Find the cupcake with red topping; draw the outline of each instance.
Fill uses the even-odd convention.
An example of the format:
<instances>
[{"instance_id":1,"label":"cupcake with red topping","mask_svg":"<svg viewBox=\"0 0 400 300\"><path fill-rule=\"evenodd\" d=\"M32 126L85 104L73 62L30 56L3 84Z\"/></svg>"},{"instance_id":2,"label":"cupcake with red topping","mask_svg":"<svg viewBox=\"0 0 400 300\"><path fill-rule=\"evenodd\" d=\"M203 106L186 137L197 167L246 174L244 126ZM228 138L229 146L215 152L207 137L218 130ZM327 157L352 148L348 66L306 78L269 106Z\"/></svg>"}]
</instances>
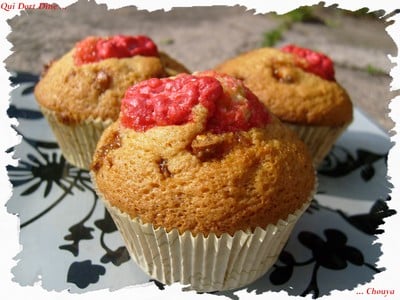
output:
<instances>
[{"instance_id":1,"label":"cupcake with red topping","mask_svg":"<svg viewBox=\"0 0 400 300\"><path fill-rule=\"evenodd\" d=\"M119 117L120 101L128 87L140 81L155 77L166 77L189 71L183 65L159 50L157 46L149 37L141 35L136 36L120 35L105 37L90 36L80 41L69 52L49 65L43 73L39 82L35 88L35 96L39 105L51 128L66 160L70 163L81 168L88 169L97 141L103 130Z\"/></svg>"},{"instance_id":2,"label":"cupcake with red topping","mask_svg":"<svg viewBox=\"0 0 400 300\"><path fill-rule=\"evenodd\" d=\"M227 60L214 68L218 71L241 79L276 116L283 122L297 132L302 140L306 143L310 150L317 167L328 153L335 142L352 121L353 117L353 107L349 95L341 85L336 81L333 61L325 54L294 45L287 45L280 49L272 48L262 48L253 50Z\"/></svg>"},{"instance_id":3,"label":"cupcake with red topping","mask_svg":"<svg viewBox=\"0 0 400 300\"><path fill-rule=\"evenodd\" d=\"M105 130L98 143L91 168L91 176L95 189L109 211L122 235L132 259L153 278L166 284L177 282L197 291L218 291L239 288L259 278L272 266L286 242L297 220L308 206L315 190L316 179L311 157L305 145L293 131L279 121L240 80L211 71L191 74L182 74L172 78L153 78L134 85L127 90L121 104L121 111L118 120Z\"/></svg>"}]
</instances>

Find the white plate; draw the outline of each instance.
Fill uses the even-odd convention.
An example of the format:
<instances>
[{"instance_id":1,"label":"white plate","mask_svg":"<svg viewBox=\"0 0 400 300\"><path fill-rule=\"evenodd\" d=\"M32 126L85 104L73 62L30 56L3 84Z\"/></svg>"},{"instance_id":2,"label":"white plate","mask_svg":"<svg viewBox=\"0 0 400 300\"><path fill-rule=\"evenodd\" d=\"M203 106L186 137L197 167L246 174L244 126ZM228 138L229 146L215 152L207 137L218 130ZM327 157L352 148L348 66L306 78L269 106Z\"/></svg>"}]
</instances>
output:
<instances>
[{"instance_id":1,"label":"white plate","mask_svg":"<svg viewBox=\"0 0 400 300\"><path fill-rule=\"evenodd\" d=\"M20 85L13 91L9 115L17 118L19 122L17 129L22 136L22 143L15 148L15 157L20 158L18 167L8 167L8 174L13 184L13 194L7 204L7 211L19 215L21 223L20 238L22 249L16 256L16 264L12 271L15 281L23 286L32 285L40 280L44 289L57 291L68 290L72 293L85 293L89 291L104 289L116 290L137 285L158 293L170 289L150 280L130 259L121 238L108 214L94 192L87 172L68 165L61 154L50 130L39 111L31 89L37 79L34 75L19 73L12 80ZM353 290L371 281L378 272L385 271L376 267L381 253L381 245L374 243L377 234L382 234L379 225L388 217L396 213L388 207L387 197L390 191L390 184L386 178L387 167L386 160L391 145L389 137L356 108L353 123L339 140L319 170L319 188L313 204L298 223L278 261L270 271L254 283L240 290L206 295L219 300L222 295L232 299L238 299L245 293L255 298L266 297L265 293L283 291L292 296L311 294L315 297L327 296L333 291ZM177 291L187 295L179 287Z\"/></svg>"}]
</instances>

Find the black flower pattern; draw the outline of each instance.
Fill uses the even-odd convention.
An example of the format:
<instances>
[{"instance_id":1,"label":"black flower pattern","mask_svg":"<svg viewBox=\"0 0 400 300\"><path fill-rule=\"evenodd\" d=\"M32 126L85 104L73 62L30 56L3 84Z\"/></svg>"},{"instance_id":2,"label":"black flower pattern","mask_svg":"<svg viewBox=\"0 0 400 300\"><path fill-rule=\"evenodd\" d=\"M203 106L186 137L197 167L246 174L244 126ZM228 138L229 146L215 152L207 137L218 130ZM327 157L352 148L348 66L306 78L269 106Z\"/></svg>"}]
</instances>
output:
<instances>
[{"instance_id":1,"label":"black flower pattern","mask_svg":"<svg viewBox=\"0 0 400 300\"><path fill-rule=\"evenodd\" d=\"M93 239L93 236L91 232L94 230L93 228L84 226L83 222L74 225L69 228L70 234L65 236L64 239L68 241L73 241L73 244L63 245L58 248L70 251L74 256L78 256L79 252L79 241Z\"/></svg>"},{"instance_id":2,"label":"black flower pattern","mask_svg":"<svg viewBox=\"0 0 400 300\"><path fill-rule=\"evenodd\" d=\"M324 240L314 233L305 231L300 233L298 236L300 243L311 250L316 264L330 269L337 270L343 269L347 267L347 262L350 262L356 265L361 265L365 262L362 253L356 248L346 245L347 241L347 237L341 232L335 229L326 229L324 232L327 240Z\"/></svg>"},{"instance_id":3,"label":"black flower pattern","mask_svg":"<svg viewBox=\"0 0 400 300\"><path fill-rule=\"evenodd\" d=\"M58 150L58 145L53 142L36 141L25 137L25 141L35 150L36 154L28 154L26 159L21 159L17 167L11 166L7 166L7 170L9 174L11 182L14 187L25 185L29 185L23 192L22 190L21 196L29 195L35 192L41 185L45 185L44 197L47 197L51 189L53 184L56 184L65 191L69 190L67 186L71 184L73 180L70 171L71 166L66 165L65 159L54 150ZM46 151L51 151L50 153L46 153Z\"/></svg>"},{"instance_id":4,"label":"black flower pattern","mask_svg":"<svg viewBox=\"0 0 400 300\"><path fill-rule=\"evenodd\" d=\"M101 244L102 248L107 252L101 259L101 263L108 263L110 262L117 266L118 266L125 262L129 260L130 258L129 254L125 246L118 247L116 250L111 250L106 244L104 240L105 234L110 233L117 231L115 224L107 210L103 210L105 211L104 218L95 222L96 227L98 227L101 231Z\"/></svg>"},{"instance_id":5,"label":"black flower pattern","mask_svg":"<svg viewBox=\"0 0 400 300\"><path fill-rule=\"evenodd\" d=\"M53 203L39 214L24 222L19 226L22 228L39 219L51 210L55 208L67 195L72 195L74 187L82 191L84 188L82 184L84 178L82 171L66 163L65 159L59 153L57 144L53 142L41 141L35 140L22 135L24 142L31 147L33 152L28 154L26 158L20 159L18 166L7 166L7 170L12 184L15 187L26 186L19 195L22 196L29 196L36 192L42 186L44 186L43 198L47 198L54 185L55 185L63 191L62 195L56 199Z\"/></svg>"},{"instance_id":6,"label":"black flower pattern","mask_svg":"<svg viewBox=\"0 0 400 300\"><path fill-rule=\"evenodd\" d=\"M309 261L308 261L301 263L297 263L291 253L284 250L283 250L280 255L279 257L279 261L284 264L277 267L271 272L270 277L271 282L275 285L281 285L285 283L290 279L292 275L294 270L294 266L298 266L303 265L309 263Z\"/></svg>"},{"instance_id":7,"label":"black flower pattern","mask_svg":"<svg viewBox=\"0 0 400 300\"><path fill-rule=\"evenodd\" d=\"M94 227L88 227L84 225L89 219L93 214L97 204L98 198L93 188L91 187L89 177L82 176L80 182L83 188L85 188L93 197L93 203L91 208L85 217L77 223L73 225L69 228L70 233L63 238L68 241L73 241L73 244L63 245L58 248L70 251L76 257L79 253L79 242L82 240L88 240L93 239L92 231L94 231ZM82 174L87 174L87 171L81 170Z\"/></svg>"},{"instance_id":8,"label":"black flower pattern","mask_svg":"<svg viewBox=\"0 0 400 300\"><path fill-rule=\"evenodd\" d=\"M363 232L370 235L381 234L385 231L383 229L379 229L379 226L385 224L384 219L393 215L397 213L394 209L390 209L385 201L379 198L373 205L368 213L353 215L350 216L341 210L337 212L353 226L357 228ZM390 197L387 197L387 200L390 200Z\"/></svg>"},{"instance_id":9,"label":"black flower pattern","mask_svg":"<svg viewBox=\"0 0 400 300\"><path fill-rule=\"evenodd\" d=\"M105 268L100 265L94 265L90 260L86 260L81 262L75 262L70 265L67 276L67 282L73 283L77 285L81 289L85 288L91 284L98 282L100 276L105 274Z\"/></svg>"},{"instance_id":10,"label":"black flower pattern","mask_svg":"<svg viewBox=\"0 0 400 300\"><path fill-rule=\"evenodd\" d=\"M280 255L278 262L275 266L269 277L272 284L277 285L282 285L289 281L293 273L295 267L314 264L310 282L300 296L305 296L312 293L313 298L318 298L320 293L317 277L318 270L322 267L332 270L344 270L348 265L348 263L358 266L366 266L377 273L381 271L365 261L364 256L360 250L353 246L347 244L348 238L342 231L335 229L329 228L324 230L325 240L313 232L305 231L301 231L297 237L300 243L311 251L310 258L299 263L290 252L284 250Z\"/></svg>"},{"instance_id":11,"label":"black flower pattern","mask_svg":"<svg viewBox=\"0 0 400 300\"><path fill-rule=\"evenodd\" d=\"M104 233L112 233L118 230L117 229L117 228L111 217L111 216L105 208L104 213L104 218L100 220L95 221L95 225Z\"/></svg>"},{"instance_id":12,"label":"black flower pattern","mask_svg":"<svg viewBox=\"0 0 400 300\"><path fill-rule=\"evenodd\" d=\"M374 176L375 172L374 163L379 160L384 159L387 163L387 157L388 153L383 153L381 154L370 151L363 149L358 149L356 152L356 156L352 155L350 151L345 148L341 146L335 145L332 149L328 155L324 160L318 170L319 174L332 177L338 177L345 176L357 169L361 168L360 174L364 181L368 181Z\"/></svg>"}]
</instances>

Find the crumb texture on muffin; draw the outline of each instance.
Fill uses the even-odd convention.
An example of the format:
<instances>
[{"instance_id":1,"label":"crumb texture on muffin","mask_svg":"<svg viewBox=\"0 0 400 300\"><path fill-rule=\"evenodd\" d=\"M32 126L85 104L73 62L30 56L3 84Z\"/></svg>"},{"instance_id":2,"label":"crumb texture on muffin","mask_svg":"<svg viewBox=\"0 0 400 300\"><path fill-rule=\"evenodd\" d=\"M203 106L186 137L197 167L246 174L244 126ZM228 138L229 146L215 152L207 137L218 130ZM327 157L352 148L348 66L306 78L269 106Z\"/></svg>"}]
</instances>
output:
<instances>
[{"instance_id":1,"label":"crumb texture on muffin","mask_svg":"<svg viewBox=\"0 0 400 300\"><path fill-rule=\"evenodd\" d=\"M294 54L284 52L278 49L270 48L259 48L242 54L236 57L229 59L215 67L218 72L225 73L243 80L246 86L278 117L285 122L324 126L340 126L352 121L352 104L346 91L334 80L327 80L311 72L306 71L309 66L307 61Z\"/></svg>"},{"instance_id":2,"label":"crumb texture on muffin","mask_svg":"<svg viewBox=\"0 0 400 300\"><path fill-rule=\"evenodd\" d=\"M155 56L136 55L129 57L105 57L97 61L77 65L74 61L75 47L59 59L54 61L47 67L35 89L35 96L40 105L56 113L58 119L65 124L75 124L89 119L112 120L117 120L120 108L120 101L128 87L138 82L154 77L165 77L189 71L182 64L161 51Z\"/></svg>"},{"instance_id":3,"label":"crumb texture on muffin","mask_svg":"<svg viewBox=\"0 0 400 300\"><path fill-rule=\"evenodd\" d=\"M194 122L179 126L169 126L155 127L145 132L139 132L123 127L117 122L110 126L100 140L92 167L93 173L99 193L112 205L129 214L132 218L139 217L144 223L152 223L156 227L163 227L169 230L176 228L181 232L189 230L194 234L202 233L206 235L212 232L218 235L225 232L232 234L239 230L247 230L274 224L280 219L285 219L289 214L302 206L309 198L315 182L314 173L309 155L304 146L291 131L274 118L267 126L267 130L258 128L232 133L214 134L205 132L201 122Z\"/></svg>"}]
</instances>

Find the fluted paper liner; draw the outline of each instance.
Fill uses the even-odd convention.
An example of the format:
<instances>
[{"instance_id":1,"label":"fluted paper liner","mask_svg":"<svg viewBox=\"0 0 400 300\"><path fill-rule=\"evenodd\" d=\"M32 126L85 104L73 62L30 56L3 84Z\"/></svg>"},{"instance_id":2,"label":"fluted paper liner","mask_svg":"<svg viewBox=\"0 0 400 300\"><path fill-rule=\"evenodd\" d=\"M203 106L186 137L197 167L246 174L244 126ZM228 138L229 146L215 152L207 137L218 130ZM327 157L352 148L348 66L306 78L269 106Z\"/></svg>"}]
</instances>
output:
<instances>
[{"instance_id":1,"label":"fluted paper liner","mask_svg":"<svg viewBox=\"0 0 400 300\"><path fill-rule=\"evenodd\" d=\"M350 123L340 126L333 127L327 126L319 126L301 125L284 122L282 122L296 132L301 140L306 144L308 148L313 159L314 166L318 167L329 152L336 141L349 125Z\"/></svg>"},{"instance_id":2,"label":"fluted paper liner","mask_svg":"<svg viewBox=\"0 0 400 300\"><path fill-rule=\"evenodd\" d=\"M90 166L97 143L102 133L112 122L111 120L103 121L99 119L91 119L75 124L66 124L59 120L54 112L43 107L40 108L47 121L54 135L62 153L66 160L71 164L77 167L88 170Z\"/></svg>"},{"instance_id":3,"label":"fluted paper liner","mask_svg":"<svg viewBox=\"0 0 400 300\"><path fill-rule=\"evenodd\" d=\"M132 219L129 215L112 206L106 200L104 202L122 236L132 259L148 274L153 278L165 284L170 284L177 282L187 285L186 289L191 289L202 292L220 291L238 288L248 284L260 277L274 264L288 239L297 221L309 205L310 201L306 202L303 206L284 220L280 220L276 225L268 225L265 229L257 228L252 232L237 231L233 236L224 233L219 237L212 233L206 237L202 235L193 236L190 232L179 233L176 229L168 232L163 228L155 228L150 224L144 224L137 218Z\"/></svg>"}]
</instances>

